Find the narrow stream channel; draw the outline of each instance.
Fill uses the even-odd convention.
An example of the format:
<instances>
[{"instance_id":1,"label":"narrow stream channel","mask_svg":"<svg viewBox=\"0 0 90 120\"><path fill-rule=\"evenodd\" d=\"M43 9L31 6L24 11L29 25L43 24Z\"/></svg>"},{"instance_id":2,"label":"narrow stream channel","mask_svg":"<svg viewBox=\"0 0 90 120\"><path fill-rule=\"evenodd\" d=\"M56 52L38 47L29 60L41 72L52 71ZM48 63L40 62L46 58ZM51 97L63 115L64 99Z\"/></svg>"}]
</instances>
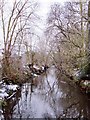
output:
<instances>
[{"instance_id":1,"label":"narrow stream channel","mask_svg":"<svg viewBox=\"0 0 90 120\"><path fill-rule=\"evenodd\" d=\"M9 102L7 108L4 108L4 116L5 120L8 120L12 118L21 118L19 119L28 118L88 118L88 120L90 115L89 112L90 112L89 109L90 104L88 103L90 102L85 95L81 93L79 89L71 82L67 78L59 76L57 76L56 71L54 67L51 68L45 73L41 75L34 78L33 79L33 84L35 85L31 85L29 82L24 84L19 91L15 97L15 98L10 101ZM16 101L17 102L12 102L12 101Z\"/></svg>"}]
</instances>

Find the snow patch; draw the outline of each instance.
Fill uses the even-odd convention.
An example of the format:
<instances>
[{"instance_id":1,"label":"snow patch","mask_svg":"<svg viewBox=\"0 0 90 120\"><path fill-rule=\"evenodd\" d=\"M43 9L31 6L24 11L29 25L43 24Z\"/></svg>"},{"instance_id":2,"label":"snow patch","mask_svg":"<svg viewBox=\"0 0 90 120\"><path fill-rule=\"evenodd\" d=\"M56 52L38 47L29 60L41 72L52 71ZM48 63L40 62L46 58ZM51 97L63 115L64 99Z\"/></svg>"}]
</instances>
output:
<instances>
[{"instance_id":1,"label":"snow patch","mask_svg":"<svg viewBox=\"0 0 90 120\"><path fill-rule=\"evenodd\" d=\"M41 66L42 70L46 69L42 66L42 68Z\"/></svg>"},{"instance_id":2,"label":"snow patch","mask_svg":"<svg viewBox=\"0 0 90 120\"><path fill-rule=\"evenodd\" d=\"M0 81L0 84L4 83L2 82L4 81Z\"/></svg>"},{"instance_id":3,"label":"snow patch","mask_svg":"<svg viewBox=\"0 0 90 120\"><path fill-rule=\"evenodd\" d=\"M83 84L87 86L89 83L90 85L90 81L85 81Z\"/></svg>"},{"instance_id":4,"label":"snow patch","mask_svg":"<svg viewBox=\"0 0 90 120\"><path fill-rule=\"evenodd\" d=\"M41 69L38 67L39 66L33 65L33 69L34 68L37 70Z\"/></svg>"},{"instance_id":5,"label":"snow patch","mask_svg":"<svg viewBox=\"0 0 90 120\"><path fill-rule=\"evenodd\" d=\"M16 89L17 91L18 85L8 85L7 84L6 89L15 91Z\"/></svg>"},{"instance_id":6,"label":"snow patch","mask_svg":"<svg viewBox=\"0 0 90 120\"><path fill-rule=\"evenodd\" d=\"M13 90L13 91L17 90L18 86L19 85L3 85L1 89L0 90L0 99L4 99L4 98L9 96L10 95L6 92L9 90Z\"/></svg>"},{"instance_id":7,"label":"snow patch","mask_svg":"<svg viewBox=\"0 0 90 120\"><path fill-rule=\"evenodd\" d=\"M10 96L5 92L4 93L0 93L0 97L3 98Z\"/></svg>"},{"instance_id":8,"label":"snow patch","mask_svg":"<svg viewBox=\"0 0 90 120\"><path fill-rule=\"evenodd\" d=\"M37 77L38 75L37 74L33 74L33 76Z\"/></svg>"}]
</instances>

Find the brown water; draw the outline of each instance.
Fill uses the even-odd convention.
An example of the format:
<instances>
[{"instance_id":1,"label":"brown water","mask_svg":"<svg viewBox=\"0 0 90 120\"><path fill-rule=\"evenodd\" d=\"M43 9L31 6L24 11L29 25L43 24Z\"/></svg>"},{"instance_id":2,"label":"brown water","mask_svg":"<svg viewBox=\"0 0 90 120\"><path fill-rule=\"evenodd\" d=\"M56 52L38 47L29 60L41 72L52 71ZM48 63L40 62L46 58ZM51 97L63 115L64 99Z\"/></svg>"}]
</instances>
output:
<instances>
[{"instance_id":1,"label":"brown water","mask_svg":"<svg viewBox=\"0 0 90 120\"><path fill-rule=\"evenodd\" d=\"M7 107L3 107L4 112L4 116L5 120L10 120L13 118L21 118L19 119L26 118L82 118L84 117L89 119L90 114L89 113L90 102L84 94L82 94L78 87L72 83L69 79L64 77L59 74L57 78L56 70L53 66L52 68L48 69L47 73L44 73L44 74L34 78L33 80L33 84L29 83L29 82L24 84L21 88L22 89L18 90L15 96L15 97L8 101L7 99Z\"/></svg>"}]
</instances>

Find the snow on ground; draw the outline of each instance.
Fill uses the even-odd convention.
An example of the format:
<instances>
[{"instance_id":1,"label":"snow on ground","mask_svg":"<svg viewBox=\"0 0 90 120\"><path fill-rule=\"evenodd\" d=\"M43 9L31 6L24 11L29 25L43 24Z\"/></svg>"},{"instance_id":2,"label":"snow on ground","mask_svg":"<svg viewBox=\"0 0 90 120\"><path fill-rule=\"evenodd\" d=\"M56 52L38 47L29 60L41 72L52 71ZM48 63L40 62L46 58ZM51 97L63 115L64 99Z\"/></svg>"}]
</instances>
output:
<instances>
[{"instance_id":1,"label":"snow on ground","mask_svg":"<svg viewBox=\"0 0 90 120\"><path fill-rule=\"evenodd\" d=\"M7 92L6 94L6 89L4 87L0 89L0 99L2 99L8 96Z\"/></svg>"},{"instance_id":2,"label":"snow on ground","mask_svg":"<svg viewBox=\"0 0 90 120\"><path fill-rule=\"evenodd\" d=\"M6 87L4 87L0 89L0 93L4 93L6 89L4 88Z\"/></svg>"},{"instance_id":3,"label":"snow on ground","mask_svg":"<svg viewBox=\"0 0 90 120\"><path fill-rule=\"evenodd\" d=\"M9 96L5 91L4 93L0 93L0 98L2 98L2 99Z\"/></svg>"},{"instance_id":4,"label":"snow on ground","mask_svg":"<svg viewBox=\"0 0 90 120\"><path fill-rule=\"evenodd\" d=\"M6 89L15 91L16 89L17 91L18 86L19 85L6 85Z\"/></svg>"},{"instance_id":5,"label":"snow on ground","mask_svg":"<svg viewBox=\"0 0 90 120\"><path fill-rule=\"evenodd\" d=\"M6 99L8 97L9 98L15 94L15 91L14 94L13 92L11 96L7 93L8 91L13 90L13 91L17 90L18 86L19 85L7 85L4 83L2 84L0 84L0 120L3 119L2 110L1 106L3 106L1 104L6 96Z\"/></svg>"},{"instance_id":6,"label":"snow on ground","mask_svg":"<svg viewBox=\"0 0 90 120\"><path fill-rule=\"evenodd\" d=\"M85 81L83 84L87 86L89 83L90 85L90 81Z\"/></svg>"},{"instance_id":7,"label":"snow on ground","mask_svg":"<svg viewBox=\"0 0 90 120\"><path fill-rule=\"evenodd\" d=\"M6 92L9 90L13 90L13 91L17 90L18 86L19 85L2 85L0 89L0 99L4 99L4 98L9 96L10 95Z\"/></svg>"}]
</instances>

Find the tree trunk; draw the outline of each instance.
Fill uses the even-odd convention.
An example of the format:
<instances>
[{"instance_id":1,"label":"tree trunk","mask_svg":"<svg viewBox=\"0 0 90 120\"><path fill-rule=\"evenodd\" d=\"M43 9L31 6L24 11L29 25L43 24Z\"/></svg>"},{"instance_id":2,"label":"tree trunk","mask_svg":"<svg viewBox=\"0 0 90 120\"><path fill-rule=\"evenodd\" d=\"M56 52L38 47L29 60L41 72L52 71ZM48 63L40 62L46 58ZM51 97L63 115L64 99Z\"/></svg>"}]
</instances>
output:
<instances>
[{"instance_id":1,"label":"tree trunk","mask_svg":"<svg viewBox=\"0 0 90 120\"><path fill-rule=\"evenodd\" d=\"M10 66L10 53L5 52L4 56L3 54L2 67L2 77L7 77L5 76L9 77L11 73Z\"/></svg>"},{"instance_id":2,"label":"tree trunk","mask_svg":"<svg viewBox=\"0 0 90 120\"><path fill-rule=\"evenodd\" d=\"M89 0L88 7L88 49L90 55L90 2ZM89 59L90 61L90 58Z\"/></svg>"}]
</instances>

